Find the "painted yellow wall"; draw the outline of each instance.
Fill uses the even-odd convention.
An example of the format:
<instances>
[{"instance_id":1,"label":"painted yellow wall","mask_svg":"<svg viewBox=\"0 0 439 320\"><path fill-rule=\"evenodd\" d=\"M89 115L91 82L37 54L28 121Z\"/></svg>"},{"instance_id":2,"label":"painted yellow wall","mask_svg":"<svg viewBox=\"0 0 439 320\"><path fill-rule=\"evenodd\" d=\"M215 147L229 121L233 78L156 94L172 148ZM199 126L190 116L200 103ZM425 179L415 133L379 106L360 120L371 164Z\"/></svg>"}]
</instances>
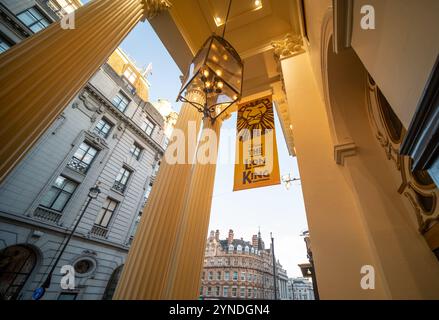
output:
<instances>
[{"instance_id":1,"label":"painted yellow wall","mask_svg":"<svg viewBox=\"0 0 439 320\"><path fill-rule=\"evenodd\" d=\"M300 172L309 228L313 245L313 252L320 295L322 299L373 299L388 298L387 289L378 277L377 281L376 290L366 291L360 288L361 275L360 270L363 265L375 265L376 261L350 186L346 181L342 172L335 162L333 156L333 145L323 100L319 92L308 54L303 54L282 61L282 68L296 145L298 163Z\"/></svg>"},{"instance_id":2,"label":"painted yellow wall","mask_svg":"<svg viewBox=\"0 0 439 320\"><path fill-rule=\"evenodd\" d=\"M439 53L439 44L437 32L439 28L439 0L354 0L354 17L352 41L352 46L375 81L404 125L408 128L436 59ZM361 8L365 4L375 7L376 30L364 30L360 28Z\"/></svg>"},{"instance_id":3,"label":"painted yellow wall","mask_svg":"<svg viewBox=\"0 0 439 320\"><path fill-rule=\"evenodd\" d=\"M146 81L141 73L133 63L126 58L119 48L112 53L107 62L115 71L119 76L122 76L127 68L131 67L133 71L137 74L137 79L133 85L136 89L137 94L143 101L148 101L149 97L149 88Z\"/></svg>"}]
</instances>

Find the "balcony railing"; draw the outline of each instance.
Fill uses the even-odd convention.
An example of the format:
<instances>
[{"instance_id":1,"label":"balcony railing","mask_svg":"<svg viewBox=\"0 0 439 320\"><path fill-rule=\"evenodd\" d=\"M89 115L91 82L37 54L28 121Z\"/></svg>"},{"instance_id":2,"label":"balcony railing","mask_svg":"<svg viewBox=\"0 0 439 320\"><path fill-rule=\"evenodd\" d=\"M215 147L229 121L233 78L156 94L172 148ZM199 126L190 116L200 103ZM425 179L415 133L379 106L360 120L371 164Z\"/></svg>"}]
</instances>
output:
<instances>
[{"instance_id":1,"label":"balcony railing","mask_svg":"<svg viewBox=\"0 0 439 320\"><path fill-rule=\"evenodd\" d=\"M46 208L42 207L38 207L35 211L34 213L34 217L38 218L38 219L50 222L56 224L58 224L61 218L62 214L62 213Z\"/></svg>"},{"instance_id":2,"label":"balcony railing","mask_svg":"<svg viewBox=\"0 0 439 320\"><path fill-rule=\"evenodd\" d=\"M91 230L90 233L94 236L96 236L102 238L106 238L108 233L108 229L102 226L96 225L94 225Z\"/></svg>"},{"instance_id":3,"label":"balcony railing","mask_svg":"<svg viewBox=\"0 0 439 320\"><path fill-rule=\"evenodd\" d=\"M73 157L67 165L70 168L74 170L83 174L86 174L88 170L89 166L90 165L86 163L74 157Z\"/></svg>"},{"instance_id":4,"label":"balcony railing","mask_svg":"<svg viewBox=\"0 0 439 320\"><path fill-rule=\"evenodd\" d=\"M118 181L115 181L114 186L113 184L113 189L122 193L124 193L125 189L126 189L126 185Z\"/></svg>"}]
</instances>

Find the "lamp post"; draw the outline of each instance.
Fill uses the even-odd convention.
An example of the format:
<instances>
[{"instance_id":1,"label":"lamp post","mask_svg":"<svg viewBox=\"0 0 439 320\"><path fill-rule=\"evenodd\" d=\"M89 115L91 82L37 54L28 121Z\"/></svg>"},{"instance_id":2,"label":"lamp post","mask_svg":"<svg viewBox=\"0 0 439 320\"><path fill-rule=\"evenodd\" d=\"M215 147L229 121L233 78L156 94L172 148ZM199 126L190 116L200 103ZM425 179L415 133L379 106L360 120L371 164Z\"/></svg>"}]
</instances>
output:
<instances>
[{"instance_id":1,"label":"lamp post","mask_svg":"<svg viewBox=\"0 0 439 320\"><path fill-rule=\"evenodd\" d=\"M77 228L89 205L92 200L96 199L101 192L97 184L89 189L88 198L87 202L83 209L74 226L61 250L58 255L56 260L52 266L48 275L43 283L41 287L37 288L34 292L32 296L34 300L40 300L44 295L46 291L50 286L53 274L54 271L65 250Z\"/></svg>"},{"instance_id":2,"label":"lamp post","mask_svg":"<svg viewBox=\"0 0 439 320\"><path fill-rule=\"evenodd\" d=\"M273 267L274 285L274 296L275 300L278 300L277 283L277 274L276 270L277 268L274 251L274 239L272 235L272 233L270 233L271 239L272 251Z\"/></svg>"}]
</instances>

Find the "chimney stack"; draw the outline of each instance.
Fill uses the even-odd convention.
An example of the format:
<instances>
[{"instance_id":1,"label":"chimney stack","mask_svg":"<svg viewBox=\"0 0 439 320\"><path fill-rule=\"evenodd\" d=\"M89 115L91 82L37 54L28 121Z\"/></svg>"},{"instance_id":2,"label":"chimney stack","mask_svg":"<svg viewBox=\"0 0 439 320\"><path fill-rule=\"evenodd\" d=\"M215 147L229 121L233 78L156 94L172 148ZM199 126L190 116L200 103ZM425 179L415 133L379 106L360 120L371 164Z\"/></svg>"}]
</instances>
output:
<instances>
[{"instance_id":1,"label":"chimney stack","mask_svg":"<svg viewBox=\"0 0 439 320\"><path fill-rule=\"evenodd\" d=\"M229 246L233 241L234 237L234 233L232 229L229 230L228 241Z\"/></svg>"},{"instance_id":2,"label":"chimney stack","mask_svg":"<svg viewBox=\"0 0 439 320\"><path fill-rule=\"evenodd\" d=\"M220 233L219 230L216 230L215 235L215 236L216 241L220 241L219 240Z\"/></svg>"}]
</instances>

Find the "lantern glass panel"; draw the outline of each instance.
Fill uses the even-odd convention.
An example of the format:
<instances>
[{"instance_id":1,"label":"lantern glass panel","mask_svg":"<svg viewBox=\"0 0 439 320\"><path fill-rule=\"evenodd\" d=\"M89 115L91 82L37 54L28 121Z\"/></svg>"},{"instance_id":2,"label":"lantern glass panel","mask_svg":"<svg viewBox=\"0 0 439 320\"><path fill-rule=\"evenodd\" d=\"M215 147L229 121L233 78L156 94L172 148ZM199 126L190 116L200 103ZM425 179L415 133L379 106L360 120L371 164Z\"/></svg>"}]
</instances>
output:
<instances>
[{"instance_id":1,"label":"lantern glass panel","mask_svg":"<svg viewBox=\"0 0 439 320\"><path fill-rule=\"evenodd\" d=\"M228 42L218 36L214 36L210 46L206 63L209 68L214 71L216 75L222 79L224 83L229 85L237 94L241 94L243 66L236 52Z\"/></svg>"},{"instance_id":2,"label":"lantern glass panel","mask_svg":"<svg viewBox=\"0 0 439 320\"><path fill-rule=\"evenodd\" d=\"M206 58L211 40L210 38L209 38L202 47L192 61L191 65L190 65L183 82L182 88L181 92L182 91L186 90L190 82L193 82L194 77L199 78L200 77L199 73L201 68L203 67L206 60ZM196 85L195 83L192 84Z\"/></svg>"}]
</instances>

